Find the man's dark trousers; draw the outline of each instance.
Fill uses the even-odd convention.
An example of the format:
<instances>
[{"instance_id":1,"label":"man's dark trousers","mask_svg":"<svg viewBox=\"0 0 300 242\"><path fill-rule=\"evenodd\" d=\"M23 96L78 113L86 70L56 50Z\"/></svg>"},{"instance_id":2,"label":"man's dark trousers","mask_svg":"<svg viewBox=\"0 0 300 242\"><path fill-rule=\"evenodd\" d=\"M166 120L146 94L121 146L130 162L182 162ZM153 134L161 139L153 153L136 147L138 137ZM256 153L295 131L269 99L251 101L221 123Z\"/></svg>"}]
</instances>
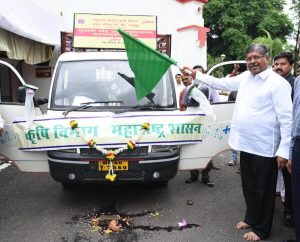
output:
<instances>
[{"instance_id":1,"label":"man's dark trousers","mask_svg":"<svg viewBox=\"0 0 300 242\"><path fill-rule=\"evenodd\" d=\"M278 170L276 157L272 158L260 156L244 152L240 152L241 177L242 181L242 187L247 209L244 222L252 226L252 231L262 239L265 239L270 233L272 225L275 202L276 190L277 176Z\"/></svg>"},{"instance_id":2,"label":"man's dark trousers","mask_svg":"<svg viewBox=\"0 0 300 242\"><path fill-rule=\"evenodd\" d=\"M295 141L292 153L292 172L291 176L292 180L293 205L294 213L293 212L294 218L294 224L296 236L296 242L300 242L300 137L295 139Z\"/></svg>"},{"instance_id":3,"label":"man's dark trousers","mask_svg":"<svg viewBox=\"0 0 300 242\"><path fill-rule=\"evenodd\" d=\"M291 178L291 175L287 169L286 166L283 170L282 168L282 173L284 181L285 193L284 210L285 217L288 214L292 215L293 218L293 213L292 196Z\"/></svg>"}]
</instances>

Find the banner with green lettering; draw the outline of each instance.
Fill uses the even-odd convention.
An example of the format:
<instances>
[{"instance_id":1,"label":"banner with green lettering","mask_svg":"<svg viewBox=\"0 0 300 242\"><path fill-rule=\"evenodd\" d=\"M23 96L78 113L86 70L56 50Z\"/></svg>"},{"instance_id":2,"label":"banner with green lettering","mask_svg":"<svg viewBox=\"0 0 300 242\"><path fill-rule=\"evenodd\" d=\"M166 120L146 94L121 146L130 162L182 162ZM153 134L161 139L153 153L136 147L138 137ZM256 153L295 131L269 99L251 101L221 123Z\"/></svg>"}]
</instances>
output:
<instances>
[{"instance_id":1,"label":"banner with green lettering","mask_svg":"<svg viewBox=\"0 0 300 242\"><path fill-rule=\"evenodd\" d=\"M144 146L152 144L176 145L202 142L201 141L204 133L206 116L198 113L180 112L163 112L153 115L129 114L118 116L106 117L100 116L86 117L74 116L69 118L41 117L36 117L33 123L27 128L25 120L19 120L14 122L13 127L19 145L19 149L28 151L41 150L50 150L89 147L91 142L102 147L120 147L132 142L140 146Z\"/></svg>"}]
</instances>

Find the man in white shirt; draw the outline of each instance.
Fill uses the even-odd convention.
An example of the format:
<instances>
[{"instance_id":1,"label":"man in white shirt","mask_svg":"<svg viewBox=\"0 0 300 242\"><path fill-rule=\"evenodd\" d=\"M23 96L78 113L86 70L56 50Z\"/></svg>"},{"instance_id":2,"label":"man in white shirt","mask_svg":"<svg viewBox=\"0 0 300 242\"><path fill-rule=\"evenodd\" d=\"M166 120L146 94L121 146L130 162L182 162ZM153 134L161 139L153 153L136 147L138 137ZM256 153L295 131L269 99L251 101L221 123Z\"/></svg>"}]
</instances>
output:
<instances>
[{"instance_id":1,"label":"man in white shirt","mask_svg":"<svg viewBox=\"0 0 300 242\"><path fill-rule=\"evenodd\" d=\"M177 73L175 76L175 80L176 82L175 86L176 90L176 98L179 103L180 106L180 99L182 95L182 93L185 87L183 83L182 82L182 75L181 73Z\"/></svg>"},{"instance_id":2,"label":"man in white shirt","mask_svg":"<svg viewBox=\"0 0 300 242\"><path fill-rule=\"evenodd\" d=\"M182 74L178 73L175 75L176 85L176 89L178 89L179 94L185 87L182 82Z\"/></svg>"},{"instance_id":3,"label":"man in white shirt","mask_svg":"<svg viewBox=\"0 0 300 242\"><path fill-rule=\"evenodd\" d=\"M289 157L289 147L291 138L292 112L291 87L285 79L272 71L268 65L269 59L267 47L260 44L251 46L245 51L247 68L248 70L234 77L228 78L217 78L194 71L188 67L181 68L183 73L191 72L194 82L203 82L214 88L231 91L238 91L231 126L231 130L229 138L229 144L233 149L241 151L240 155L241 175L243 192L247 208L244 220L240 222L235 226L239 229L251 228L253 230L244 234L243 238L249 241L256 241L267 238L270 233L272 224L275 201L277 174L277 168L282 169L286 164Z\"/></svg>"}]
</instances>

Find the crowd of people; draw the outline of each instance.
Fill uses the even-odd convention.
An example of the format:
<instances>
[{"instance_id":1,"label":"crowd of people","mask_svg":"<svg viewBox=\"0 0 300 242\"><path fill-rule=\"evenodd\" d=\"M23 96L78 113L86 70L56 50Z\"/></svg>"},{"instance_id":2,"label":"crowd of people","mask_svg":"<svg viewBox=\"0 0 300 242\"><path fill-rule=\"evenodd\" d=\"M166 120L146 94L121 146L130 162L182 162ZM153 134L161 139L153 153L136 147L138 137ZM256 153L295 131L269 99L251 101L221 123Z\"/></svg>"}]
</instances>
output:
<instances>
[{"instance_id":1,"label":"crowd of people","mask_svg":"<svg viewBox=\"0 0 300 242\"><path fill-rule=\"evenodd\" d=\"M252 230L243 234L243 238L248 241L257 241L266 239L270 234L273 220L278 172L282 174L285 192L283 201L284 207L283 222L284 226L294 226L296 238L288 241L300 241L300 115L300 77L296 78L291 74L294 64L293 54L286 52L281 53L274 58L272 68L269 66L270 59L267 47L261 44L256 44L249 47L245 52L247 70L241 72L238 65L234 65L234 70L227 77L221 78L206 75L203 68L181 67L181 75L183 87L179 98L182 112L190 105L197 105L190 96L191 90L196 88L204 93L210 102L217 102L211 94L217 90L231 91L230 101L235 100L235 105L231 125L231 130L228 142L232 149L231 159L227 164L232 166L237 164L238 151L240 156L240 169L243 193L246 205L245 217L235 225L237 229L250 229ZM190 183L198 180L199 171L191 171L191 176L186 182ZM296 76L300 76L300 66L297 66ZM214 167L211 162L208 167Z\"/></svg>"}]
</instances>

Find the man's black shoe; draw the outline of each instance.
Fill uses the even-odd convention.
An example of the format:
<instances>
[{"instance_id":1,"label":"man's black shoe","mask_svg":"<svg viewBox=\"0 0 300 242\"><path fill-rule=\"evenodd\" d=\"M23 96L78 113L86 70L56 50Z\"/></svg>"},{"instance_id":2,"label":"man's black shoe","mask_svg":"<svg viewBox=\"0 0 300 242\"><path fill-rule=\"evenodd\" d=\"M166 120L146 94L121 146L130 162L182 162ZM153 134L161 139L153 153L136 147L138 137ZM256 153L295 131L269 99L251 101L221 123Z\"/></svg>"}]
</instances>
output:
<instances>
[{"instance_id":1,"label":"man's black shoe","mask_svg":"<svg viewBox=\"0 0 300 242\"><path fill-rule=\"evenodd\" d=\"M206 177L202 177L202 183L208 186L209 187L214 187L214 183L209 180L210 179Z\"/></svg>"},{"instance_id":2,"label":"man's black shoe","mask_svg":"<svg viewBox=\"0 0 300 242\"><path fill-rule=\"evenodd\" d=\"M189 183L188 184L198 181L198 177L191 176L191 177L186 180L185 183Z\"/></svg>"},{"instance_id":3,"label":"man's black shoe","mask_svg":"<svg viewBox=\"0 0 300 242\"><path fill-rule=\"evenodd\" d=\"M214 187L214 183L212 182L203 183L209 187Z\"/></svg>"},{"instance_id":4,"label":"man's black shoe","mask_svg":"<svg viewBox=\"0 0 300 242\"><path fill-rule=\"evenodd\" d=\"M298 242L295 240L284 240L281 242Z\"/></svg>"}]
</instances>

